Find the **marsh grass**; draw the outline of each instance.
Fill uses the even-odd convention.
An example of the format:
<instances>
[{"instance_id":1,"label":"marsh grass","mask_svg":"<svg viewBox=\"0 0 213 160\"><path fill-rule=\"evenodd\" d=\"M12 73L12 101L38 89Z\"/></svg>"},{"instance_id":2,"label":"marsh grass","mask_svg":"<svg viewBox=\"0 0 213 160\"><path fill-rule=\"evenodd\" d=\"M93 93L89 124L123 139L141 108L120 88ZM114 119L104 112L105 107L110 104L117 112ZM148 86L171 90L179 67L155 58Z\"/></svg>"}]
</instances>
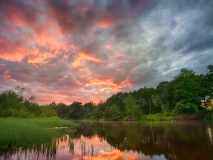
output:
<instances>
[{"instance_id":1,"label":"marsh grass","mask_svg":"<svg viewBox=\"0 0 213 160\"><path fill-rule=\"evenodd\" d=\"M37 149L43 145L41 144L47 144L51 145L54 138L62 136L65 133L61 130L52 129L55 127L75 127L75 123L72 122L67 120L61 120L61 119L57 117L39 118L18 118L10 117L8 118L0 118L0 153L12 149L23 148L21 149L30 148L37 148Z\"/></svg>"},{"instance_id":2,"label":"marsh grass","mask_svg":"<svg viewBox=\"0 0 213 160\"><path fill-rule=\"evenodd\" d=\"M175 120L175 116L171 114L154 114L150 115L143 115L140 117L140 121L170 121Z\"/></svg>"}]
</instances>

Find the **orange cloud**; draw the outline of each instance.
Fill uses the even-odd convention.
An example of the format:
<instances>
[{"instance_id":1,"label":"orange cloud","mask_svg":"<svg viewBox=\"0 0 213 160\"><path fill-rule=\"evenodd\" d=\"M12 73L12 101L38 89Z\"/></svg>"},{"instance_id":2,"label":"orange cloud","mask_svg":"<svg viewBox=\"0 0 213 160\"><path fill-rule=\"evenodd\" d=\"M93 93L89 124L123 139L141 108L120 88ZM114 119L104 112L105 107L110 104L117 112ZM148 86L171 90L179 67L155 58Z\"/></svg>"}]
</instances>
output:
<instances>
[{"instance_id":1,"label":"orange cloud","mask_svg":"<svg viewBox=\"0 0 213 160\"><path fill-rule=\"evenodd\" d=\"M113 24L114 26L114 22L111 20L100 20L102 21L98 21L95 25L96 27L104 29L111 27Z\"/></svg>"},{"instance_id":2,"label":"orange cloud","mask_svg":"<svg viewBox=\"0 0 213 160\"><path fill-rule=\"evenodd\" d=\"M96 22L95 26L100 28L105 29L110 27L114 25L115 24L115 20L112 18L114 18L112 14L106 13L104 13L100 19Z\"/></svg>"},{"instance_id":3,"label":"orange cloud","mask_svg":"<svg viewBox=\"0 0 213 160\"><path fill-rule=\"evenodd\" d=\"M124 88L131 87L133 86L133 82L132 84L128 79L124 79L126 80L122 81L120 85Z\"/></svg>"},{"instance_id":4,"label":"orange cloud","mask_svg":"<svg viewBox=\"0 0 213 160\"><path fill-rule=\"evenodd\" d=\"M10 74L10 71L8 70L4 72L3 75L4 78L7 79L14 81L17 81L13 78L12 77Z\"/></svg>"},{"instance_id":5,"label":"orange cloud","mask_svg":"<svg viewBox=\"0 0 213 160\"><path fill-rule=\"evenodd\" d=\"M83 52L80 52L79 55L82 59L84 59L95 62L101 62L101 60L91 56Z\"/></svg>"},{"instance_id":6,"label":"orange cloud","mask_svg":"<svg viewBox=\"0 0 213 160\"><path fill-rule=\"evenodd\" d=\"M19 27L23 27L23 26L27 25L27 24L23 18L17 15L17 13L13 12L9 12L9 14L8 18L15 22L15 26Z\"/></svg>"},{"instance_id":7,"label":"orange cloud","mask_svg":"<svg viewBox=\"0 0 213 160\"><path fill-rule=\"evenodd\" d=\"M41 50L37 47L33 47L26 52L28 52L27 56L28 54L28 63L33 64L45 64L46 62L45 60L48 58L53 58L55 55L49 53L45 51L39 51Z\"/></svg>"},{"instance_id":8,"label":"orange cloud","mask_svg":"<svg viewBox=\"0 0 213 160\"><path fill-rule=\"evenodd\" d=\"M73 45L66 46L64 39L63 35L64 36L55 20L48 17L49 16L43 15L44 20L43 20L36 25L29 24L29 22L25 20L22 16L15 14L12 12L8 14L11 21L15 22L14 25L7 29L7 32L14 33L22 27L26 27L30 28L33 34L32 35L27 32L28 31L22 33L20 39L21 39L19 43L11 43L9 39L5 39L1 37L0 36L1 50L0 59L3 59L7 61L18 62L20 62L27 58L29 64L44 64L46 59L48 58L52 58L53 57L53 53L55 54L59 54L61 50L67 51L70 49L72 49L76 47ZM41 22L44 21L45 23ZM48 51L43 51L46 50Z\"/></svg>"},{"instance_id":9,"label":"orange cloud","mask_svg":"<svg viewBox=\"0 0 213 160\"><path fill-rule=\"evenodd\" d=\"M63 34L55 21L50 19L46 18L45 25L42 29L37 32L36 31L33 38L34 40L34 42L40 46L43 46L52 50L55 50L66 49L66 47L64 43L64 39Z\"/></svg>"},{"instance_id":10,"label":"orange cloud","mask_svg":"<svg viewBox=\"0 0 213 160\"><path fill-rule=\"evenodd\" d=\"M123 57L125 55L122 53L118 53L117 52L116 57Z\"/></svg>"},{"instance_id":11,"label":"orange cloud","mask_svg":"<svg viewBox=\"0 0 213 160\"><path fill-rule=\"evenodd\" d=\"M8 51L3 51L0 55L0 59L6 60L7 61L18 62L22 61L27 54L26 51L26 49L20 46L18 46L13 49L14 50Z\"/></svg>"},{"instance_id":12,"label":"orange cloud","mask_svg":"<svg viewBox=\"0 0 213 160\"><path fill-rule=\"evenodd\" d=\"M13 49L14 50L8 51L6 51L0 54L0 59L6 60L7 61L16 62L20 62L27 58L28 63L33 64L37 63L38 64L42 64L46 63L45 60L45 59L49 58L53 58L54 56L54 55L44 51L40 51L40 49L39 48L34 46L30 48L26 48L23 46L18 46Z\"/></svg>"},{"instance_id":13,"label":"orange cloud","mask_svg":"<svg viewBox=\"0 0 213 160\"><path fill-rule=\"evenodd\" d=\"M76 59L75 60L72 64L72 67L77 68L81 65L81 58L79 57Z\"/></svg>"},{"instance_id":14,"label":"orange cloud","mask_svg":"<svg viewBox=\"0 0 213 160\"><path fill-rule=\"evenodd\" d=\"M128 80L127 79L119 83L115 83L112 79L101 80L97 79L92 79L85 85L91 86L95 86L103 90L121 91L122 88L130 87L134 85Z\"/></svg>"},{"instance_id":15,"label":"orange cloud","mask_svg":"<svg viewBox=\"0 0 213 160\"><path fill-rule=\"evenodd\" d=\"M54 102L58 103L62 102L66 104L70 104L71 102L70 97L66 94L62 92L56 92L46 91L42 91L41 93L45 96L40 97L36 97L35 101L41 103L41 104L45 104L50 102Z\"/></svg>"},{"instance_id":16,"label":"orange cloud","mask_svg":"<svg viewBox=\"0 0 213 160\"><path fill-rule=\"evenodd\" d=\"M72 64L73 67L76 68L80 67L82 63L83 60L88 60L93 62L97 62L97 63L101 62L101 60L91 56L88 54L84 52L80 52L79 51L78 56L76 59Z\"/></svg>"},{"instance_id":17,"label":"orange cloud","mask_svg":"<svg viewBox=\"0 0 213 160\"><path fill-rule=\"evenodd\" d=\"M85 85L88 86L94 86L99 88L103 90L107 90L120 91L121 89L121 87L114 82L113 81L112 79L101 80L99 79L92 79Z\"/></svg>"}]
</instances>

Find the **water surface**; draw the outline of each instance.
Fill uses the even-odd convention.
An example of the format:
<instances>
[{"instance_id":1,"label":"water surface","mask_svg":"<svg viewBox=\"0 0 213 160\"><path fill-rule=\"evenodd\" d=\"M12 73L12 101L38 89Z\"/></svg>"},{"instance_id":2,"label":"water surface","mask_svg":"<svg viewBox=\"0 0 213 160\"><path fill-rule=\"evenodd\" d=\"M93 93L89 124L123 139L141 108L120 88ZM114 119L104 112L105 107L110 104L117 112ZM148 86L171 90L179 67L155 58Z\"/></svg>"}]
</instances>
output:
<instances>
[{"instance_id":1,"label":"water surface","mask_svg":"<svg viewBox=\"0 0 213 160\"><path fill-rule=\"evenodd\" d=\"M0 159L49 159L68 160L73 159L78 160L82 159L87 160L105 159L114 160L166 160L208 160L213 159L212 152L213 154L213 126L211 123L193 122L167 122L149 123L127 122L77 122L81 124L74 132L67 130L62 137L54 139L51 144L44 144L39 148L18 148L5 152L0 152Z\"/></svg>"}]
</instances>

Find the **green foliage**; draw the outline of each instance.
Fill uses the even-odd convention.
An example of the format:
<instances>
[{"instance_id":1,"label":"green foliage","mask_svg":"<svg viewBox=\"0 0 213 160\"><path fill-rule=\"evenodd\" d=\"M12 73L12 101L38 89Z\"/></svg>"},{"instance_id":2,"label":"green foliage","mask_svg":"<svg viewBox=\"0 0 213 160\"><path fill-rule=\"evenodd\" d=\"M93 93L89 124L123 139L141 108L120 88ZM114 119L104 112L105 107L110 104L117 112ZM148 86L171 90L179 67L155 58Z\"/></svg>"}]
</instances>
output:
<instances>
[{"instance_id":1,"label":"green foliage","mask_svg":"<svg viewBox=\"0 0 213 160\"><path fill-rule=\"evenodd\" d=\"M129 93L126 99L125 110L125 112L127 117L131 119L133 118L134 120L135 118L138 119L142 113L139 107L136 103L136 101L132 95L130 94Z\"/></svg>"},{"instance_id":2,"label":"green foliage","mask_svg":"<svg viewBox=\"0 0 213 160\"><path fill-rule=\"evenodd\" d=\"M91 117L95 107L95 104L92 102L87 102L89 103L85 103L83 106L84 110L84 117L88 117L87 118Z\"/></svg>"},{"instance_id":3,"label":"green foliage","mask_svg":"<svg viewBox=\"0 0 213 160\"><path fill-rule=\"evenodd\" d=\"M99 109L98 107L94 109L92 116L94 119L98 120L102 118L103 118L103 113L100 109L100 107Z\"/></svg>"},{"instance_id":4,"label":"green foliage","mask_svg":"<svg viewBox=\"0 0 213 160\"><path fill-rule=\"evenodd\" d=\"M212 74L213 72L213 65L210 65L208 66L207 67L209 71L209 74Z\"/></svg>"},{"instance_id":5,"label":"green foliage","mask_svg":"<svg viewBox=\"0 0 213 160\"><path fill-rule=\"evenodd\" d=\"M175 113L179 113L177 114L182 113L194 113L198 112L198 109L196 105L192 103L181 101L177 103L173 111Z\"/></svg>"},{"instance_id":6,"label":"green foliage","mask_svg":"<svg viewBox=\"0 0 213 160\"><path fill-rule=\"evenodd\" d=\"M105 108L105 103L102 103L102 102L98 104L97 107L96 106L93 112L92 117L97 120L104 118Z\"/></svg>"},{"instance_id":7,"label":"green foliage","mask_svg":"<svg viewBox=\"0 0 213 160\"><path fill-rule=\"evenodd\" d=\"M204 112L203 110L204 116L203 120L206 121L213 121L213 110L205 110Z\"/></svg>"},{"instance_id":8,"label":"green foliage","mask_svg":"<svg viewBox=\"0 0 213 160\"><path fill-rule=\"evenodd\" d=\"M81 102L74 102L70 105L70 109L68 113L68 118L73 119L79 119L83 117L84 116L83 111L83 106Z\"/></svg>"},{"instance_id":9,"label":"green foliage","mask_svg":"<svg viewBox=\"0 0 213 160\"><path fill-rule=\"evenodd\" d=\"M157 98L156 103L157 103L156 105L160 106L162 112L165 113L166 113L170 111L169 107L170 105L169 97L167 93L168 88L169 84L169 82L165 81L164 82L160 82L157 87L156 92L156 100Z\"/></svg>"},{"instance_id":10,"label":"green foliage","mask_svg":"<svg viewBox=\"0 0 213 160\"><path fill-rule=\"evenodd\" d=\"M123 116L121 113L121 111L118 105L115 104L111 105L112 106L106 108L105 113L105 119L108 120L113 120L113 121L117 120L121 120Z\"/></svg>"},{"instance_id":11,"label":"green foliage","mask_svg":"<svg viewBox=\"0 0 213 160\"><path fill-rule=\"evenodd\" d=\"M171 114L165 114L160 113L156 114L148 115L143 115L140 117L140 121L171 121L175 119L175 116Z\"/></svg>"},{"instance_id":12,"label":"green foliage","mask_svg":"<svg viewBox=\"0 0 213 160\"><path fill-rule=\"evenodd\" d=\"M119 92L115 94L114 94L110 97L107 99L105 104L107 105L105 106L110 106L114 104L116 104L120 109L123 114L125 111L125 101L128 94L127 93Z\"/></svg>"},{"instance_id":13,"label":"green foliage","mask_svg":"<svg viewBox=\"0 0 213 160\"><path fill-rule=\"evenodd\" d=\"M209 87L211 92L210 97L213 98L213 65L209 65L208 67L209 71L206 76L207 78L208 84L209 82Z\"/></svg>"},{"instance_id":14,"label":"green foliage","mask_svg":"<svg viewBox=\"0 0 213 160\"><path fill-rule=\"evenodd\" d=\"M207 76L201 74L199 77L200 83L200 97L202 101L201 104L202 102L202 106L204 106L206 108L211 105L212 94L213 94L212 86L211 82L209 78L209 74L207 74Z\"/></svg>"},{"instance_id":15,"label":"green foliage","mask_svg":"<svg viewBox=\"0 0 213 160\"><path fill-rule=\"evenodd\" d=\"M156 103L157 99L156 94L155 96L156 90L157 89L152 88L148 88L144 87L146 88L142 88L137 91L135 91L132 93L134 97L135 98L137 103L139 106L141 111L146 114L151 114L160 112L161 110L160 106Z\"/></svg>"},{"instance_id":16,"label":"green foliage","mask_svg":"<svg viewBox=\"0 0 213 160\"><path fill-rule=\"evenodd\" d=\"M176 103L180 101L184 101L186 102L196 104L194 105L199 106L201 102L200 99L200 95L199 97L201 87L200 86L199 81L199 77L195 75L195 73L191 70L186 69L182 69L179 74L180 75L176 76L174 80L173 80L175 84L173 93L176 101Z\"/></svg>"},{"instance_id":17,"label":"green foliage","mask_svg":"<svg viewBox=\"0 0 213 160\"><path fill-rule=\"evenodd\" d=\"M41 111L42 111L40 115L42 117L48 117L57 116L57 114L55 110L48 107L43 107L45 106L41 107Z\"/></svg>"},{"instance_id":18,"label":"green foliage","mask_svg":"<svg viewBox=\"0 0 213 160\"><path fill-rule=\"evenodd\" d=\"M0 94L0 108L4 110L20 110L21 106L21 105L23 102L23 98L21 94L22 93L19 89L20 88L12 90L7 90ZM20 91L21 93L19 93Z\"/></svg>"},{"instance_id":19,"label":"green foliage","mask_svg":"<svg viewBox=\"0 0 213 160\"><path fill-rule=\"evenodd\" d=\"M52 142L53 138L61 136L63 134L58 130L52 129L50 128L57 127L74 127L77 125L76 124L70 121L62 120L56 117L46 118L18 118L11 117L7 118L0 118L0 150L3 148L16 148L23 147L21 148L30 147L39 147L42 145L40 144L48 143Z\"/></svg>"},{"instance_id":20,"label":"green foliage","mask_svg":"<svg viewBox=\"0 0 213 160\"><path fill-rule=\"evenodd\" d=\"M23 110L23 111L33 114L36 116L40 116L42 112L42 108L36 103L35 103L25 100L23 103L23 108L22 106Z\"/></svg>"},{"instance_id":21,"label":"green foliage","mask_svg":"<svg viewBox=\"0 0 213 160\"><path fill-rule=\"evenodd\" d=\"M17 117L30 117L49 116L53 116L57 115L54 109L39 106L38 104L28 100L24 99L22 95L24 90L24 88L17 87L17 88L11 90L7 90L1 93L0 96L0 117L6 117L10 116ZM32 100L32 97L31 98Z\"/></svg>"},{"instance_id":22,"label":"green foliage","mask_svg":"<svg viewBox=\"0 0 213 160\"><path fill-rule=\"evenodd\" d=\"M61 103L57 104L54 102L46 106L49 107L51 109L55 110L57 114L59 117L67 119L67 118L72 119L79 119L88 118L92 117L94 110L95 106L96 105L92 102L85 103L83 106L81 102L74 102L70 105L68 105Z\"/></svg>"}]
</instances>

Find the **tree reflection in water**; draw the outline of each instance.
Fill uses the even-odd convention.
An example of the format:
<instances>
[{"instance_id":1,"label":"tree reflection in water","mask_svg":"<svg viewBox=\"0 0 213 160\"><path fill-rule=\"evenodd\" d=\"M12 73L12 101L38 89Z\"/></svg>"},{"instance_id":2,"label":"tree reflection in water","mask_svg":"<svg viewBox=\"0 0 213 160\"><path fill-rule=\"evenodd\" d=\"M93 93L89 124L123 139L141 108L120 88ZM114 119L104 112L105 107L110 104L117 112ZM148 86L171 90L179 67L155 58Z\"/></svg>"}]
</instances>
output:
<instances>
[{"instance_id":1,"label":"tree reflection in water","mask_svg":"<svg viewBox=\"0 0 213 160\"><path fill-rule=\"evenodd\" d=\"M25 146L18 148L5 148L1 150L0 155L0 160L50 160L55 159L56 147L56 142L54 139L52 143L43 144L39 146Z\"/></svg>"},{"instance_id":2,"label":"tree reflection in water","mask_svg":"<svg viewBox=\"0 0 213 160\"><path fill-rule=\"evenodd\" d=\"M213 152L212 138L212 134L213 124L206 124L198 122L171 122L153 123L119 122L102 122L83 122L77 130L75 137L81 139L82 137L94 140L98 138L100 142L106 142L111 148L111 152L115 150L125 154L125 155L133 153L138 156L136 159L143 157L143 159L178 159L182 160L186 159L188 160L193 159L209 159L209 158ZM91 143L91 141L87 141L87 145ZM103 154L108 151L103 150ZM104 148L101 146L97 148ZM92 147L98 146L97 144Z\"/></svg>"},{"instance_id":3,"label":"tree reflection in water","mask_svg":"<svg viewBox=\"0 0 213 160\"><path fill-rule=\"evenodd\" d=\"M75 133L66 134L62 137L53 141L51 144L42 145L41 147L30 148L24 147L22 149L10 150L0 154L0 159L25 159L30 160L39 159L51 159L68 160L73 159L78 160L82 159L86 160L91 159L95 160L103 159L130 160L128 159L140 160L138 159L147 160L153 159L156 160L162 160L166 159L173 160L192 160L201 159L203 160L212 158L213 148L212 137L213 125L211 124L198 123L194 122L187 123L183 122L145 123L127 122L129 123L121 122L79 122L80 124Z\"/></svg>"},{"instance_id":4,"label":"tree reflection in water","mask_svg":"<svg viewBox=\"0 0 213 160\"><path fill-rule=\"evenodd\" d=\"M70 135L65 135L64 137L58 140L57 146L56 159L67 160L72 159L79 160L77 159L91 160L89 159L96 160L104 159L115 160L113 159L119 160L123 160L121 159L128 160L139 159L148 160L152 158L145 156L141 153L139 153L132 151L122 151L110 145L106 140L101 138L96 135L89 137L84 136L82 135L76 139L72 139L68 136ZM162 156L155 156L155 158L160 159L158 158L164 159L166 159Z\"/></svg>"}]
</instances>

